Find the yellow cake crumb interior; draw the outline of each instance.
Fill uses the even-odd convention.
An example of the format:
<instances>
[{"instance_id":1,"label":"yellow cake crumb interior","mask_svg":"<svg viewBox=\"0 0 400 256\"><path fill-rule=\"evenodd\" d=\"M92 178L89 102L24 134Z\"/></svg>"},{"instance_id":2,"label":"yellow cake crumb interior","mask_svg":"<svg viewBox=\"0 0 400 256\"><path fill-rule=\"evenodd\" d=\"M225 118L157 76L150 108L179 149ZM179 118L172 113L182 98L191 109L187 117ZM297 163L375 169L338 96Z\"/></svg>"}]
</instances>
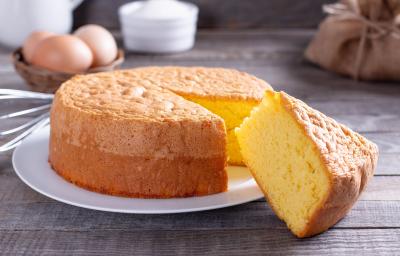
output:
<instances>
[{"instance_id":1,"label":"yellow cake crumb interior","mask_svg":"<svg viewBox=\"0 0 400 256\"><path fill-rule=\"evenodd\" d=\"M329 175L320 159L313 142L305 134L294 118L281 104L280 94L275 92L267 92L261 104L253 110L251 114L236 131L242 153L246 163L251 170L253 175L264 192L269 202L279 217L284 220L290 229L296 234L301 234L306 227L315 210L319 208L324 201L330 189Z\"/></svg>"},{"instance_id":2,"label":"yellow cake crumb interior","mask_svg":"<svg viewBox=\"0 0 400 256\"><path fill-rule=\"evenodd\" d=\"M182 96L186 99L196 103L202 106L217 115L224 119L227 131L227 145L228 163L234 165L244 165L240 150L234 129L239 126L243 121L243 119L249 116L252 109L260 103L256 101L246 101L219 99L214 99L204 98L189 96Z\"/></svg>"}]
</instances>

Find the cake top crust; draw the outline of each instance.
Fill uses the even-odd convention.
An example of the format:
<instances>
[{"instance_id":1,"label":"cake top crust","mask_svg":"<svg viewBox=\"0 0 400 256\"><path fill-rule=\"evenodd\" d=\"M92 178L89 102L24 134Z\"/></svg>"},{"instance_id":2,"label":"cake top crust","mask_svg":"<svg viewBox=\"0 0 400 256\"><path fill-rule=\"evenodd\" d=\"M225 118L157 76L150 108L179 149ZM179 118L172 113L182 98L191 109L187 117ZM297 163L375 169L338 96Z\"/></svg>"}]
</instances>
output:
<instances>
[{"instance_id":1,"label":"cake top crust","mask_svg":"<svg viewBox=\"0 0 400 256\"><path fill-rule=\"evenodd\" d=\"M293 114L299 124L304 128L307 135L313 140L321 154L322 159L330 171L333 179L340 177L358 175L357 173L362 176L360 187L358 189L362 191L368 179L372 176L377 163L378 155L378 146L352 130L320 112L310 107L301 101L289 95L284 92L280 92L282 103L289 112Z\"/></svg>"},{"instance_id":2,"label":"cake top crust","mask_svg":"<svg viewBox=\"0 0 400 256\"><path fill-rule=\"evenodd\" d=\"M179 120L196 118L197 120L206 119L219 119L219 117L197 104L190 102L166 89L154 85L150 82L140 77L127 75L121 72L107 72L87 75L78 75L64 83L56 93L57 100L61 100L65 106L76 108L89 113L112 117L130 119L155 120L160 119Z\"/></svg>"},{"instance_id":3,"label":"cake top crust","mask_svg":"<svg viewBox=\"0 0 400 256\"><path fill-rule=\"evenodd\" d=\"M218 99L228 98L229 99L241 99L259 101L262 99L266 90L272 90L272 87L264 81L250 74L233 69L221 68L193 67L180 67L168 66L166 67L149 67L137 68L120 72L127 74L128 76L141 77L147 80L154 85L163 87L183 96L187 95L201 97L212 97Z\"/></svg>"},{"instance_id":4,"label":"cake top crust","mask_svg":"<svg viewBox=\"0 0 400 256\"><path fill-rule=\"evenodd\" d=\"M199 105L182 98L187 95L198 97L242 99L261 99L263 94L270 86L261 80L248 74L234 70L221 68L183 67L148 67L134 69L75 76L62 85L56 94L57 100L61 100L65 106L73 107L89 113L128 119L157 120L180 120L184 119L209 120L221 120L218 116Z\"/></svg>"}]
</instances>

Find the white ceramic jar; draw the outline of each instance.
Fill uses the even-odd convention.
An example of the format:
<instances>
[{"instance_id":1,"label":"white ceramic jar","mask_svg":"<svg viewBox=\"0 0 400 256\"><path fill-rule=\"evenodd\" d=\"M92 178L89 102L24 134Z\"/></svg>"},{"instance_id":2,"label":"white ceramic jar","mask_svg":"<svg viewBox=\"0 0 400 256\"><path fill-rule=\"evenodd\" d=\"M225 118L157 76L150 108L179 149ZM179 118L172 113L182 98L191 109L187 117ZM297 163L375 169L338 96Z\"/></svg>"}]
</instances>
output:
<instances>
[{"instance_id":1,"label":"white ceramic jar","mask_svg":"<svg viewBox=\"0 0 400 256\"><path fill-rule=\"evenodd\" d=\"M119 15L122 31L123 41L126 49L132 51L154 53L168 53L184 51L192 48L194 44L198 12L198 7L193 4L174 0L148 0L146 1L138 1L129 3L124 5L119 8Z\"/></svg>"}]
</instances>

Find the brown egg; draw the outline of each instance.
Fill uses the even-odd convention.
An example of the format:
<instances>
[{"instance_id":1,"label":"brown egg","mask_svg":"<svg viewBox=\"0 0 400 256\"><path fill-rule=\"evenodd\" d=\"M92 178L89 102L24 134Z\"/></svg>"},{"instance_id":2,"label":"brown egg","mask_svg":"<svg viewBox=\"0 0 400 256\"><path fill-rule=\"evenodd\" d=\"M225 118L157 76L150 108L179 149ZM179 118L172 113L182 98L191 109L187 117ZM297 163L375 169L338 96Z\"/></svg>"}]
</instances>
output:
<instances>
[{"instance_id":1,"label":"brown egg","mask_svg":"<svg viewBox=\"0 0 400 256\"><path fill-rule=\"evenodd\" d=\"M74 32L74 34L84 41L88 45L91 50L93 54L93 67L98 66L102 66L107 65L114 61L117 55L118 48L114 38L110 32L101 26L97 25L89 24L91 25L86 25L81 27Z\"/></svg>"},{"instance_id":2,"label":"brown egg","mask_svg":"<svg viewBox=\"0 0 400 256\"><path fill-rule=\"evenodd\" d=\"M37 46L33 55L32 64L54 71L57 71L67 73L81 73L87 70L91 66L93 59L92 53L89 47L81 40L78 37L70 35L61 35L50 37L41 41Z\"/></svg>"},{"instance_id":3,"label":"brown egg","mask_svg":"<svg viewBox=\"0 0 400 256\"><path fill-rule=\"evenodd\" d=\"M25 40L23 44L22 51L25 60L29 63L32 61L33 54L39 42L51 36L54 36L55 34L50 32L42 31L36 31L32 33L25 39Z\"/></svg>"}]
</instances>

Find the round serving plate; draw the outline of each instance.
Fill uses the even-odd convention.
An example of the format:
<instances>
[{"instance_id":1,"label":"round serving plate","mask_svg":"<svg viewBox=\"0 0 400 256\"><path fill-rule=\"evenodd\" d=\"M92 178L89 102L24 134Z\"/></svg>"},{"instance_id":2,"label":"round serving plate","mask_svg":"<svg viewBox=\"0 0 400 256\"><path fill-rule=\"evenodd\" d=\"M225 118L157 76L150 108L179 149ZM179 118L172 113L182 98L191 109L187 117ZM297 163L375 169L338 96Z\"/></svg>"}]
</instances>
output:
<instances>
[{"instance_id":1,"label":"round serving plate","mask_svg":"<svg viewBox=\"0 0 400 256\"><path fill-rule=\"evenodd\" d=\"M15 150L12 159L15 171L21 180L33 189L42 194L53 199L67 204L90 209L113 212L144 214L159 214L191 212L216 209L246 203L263 197L263 195L246 167L229 166L227 170L229 178L228 191L214 195L184 198L164 199L145 199L129 198L106 195L86 190L69 183L53 171L48 162L49 127L46 127L28 136Z\"/></svg>"}]
</instances>

